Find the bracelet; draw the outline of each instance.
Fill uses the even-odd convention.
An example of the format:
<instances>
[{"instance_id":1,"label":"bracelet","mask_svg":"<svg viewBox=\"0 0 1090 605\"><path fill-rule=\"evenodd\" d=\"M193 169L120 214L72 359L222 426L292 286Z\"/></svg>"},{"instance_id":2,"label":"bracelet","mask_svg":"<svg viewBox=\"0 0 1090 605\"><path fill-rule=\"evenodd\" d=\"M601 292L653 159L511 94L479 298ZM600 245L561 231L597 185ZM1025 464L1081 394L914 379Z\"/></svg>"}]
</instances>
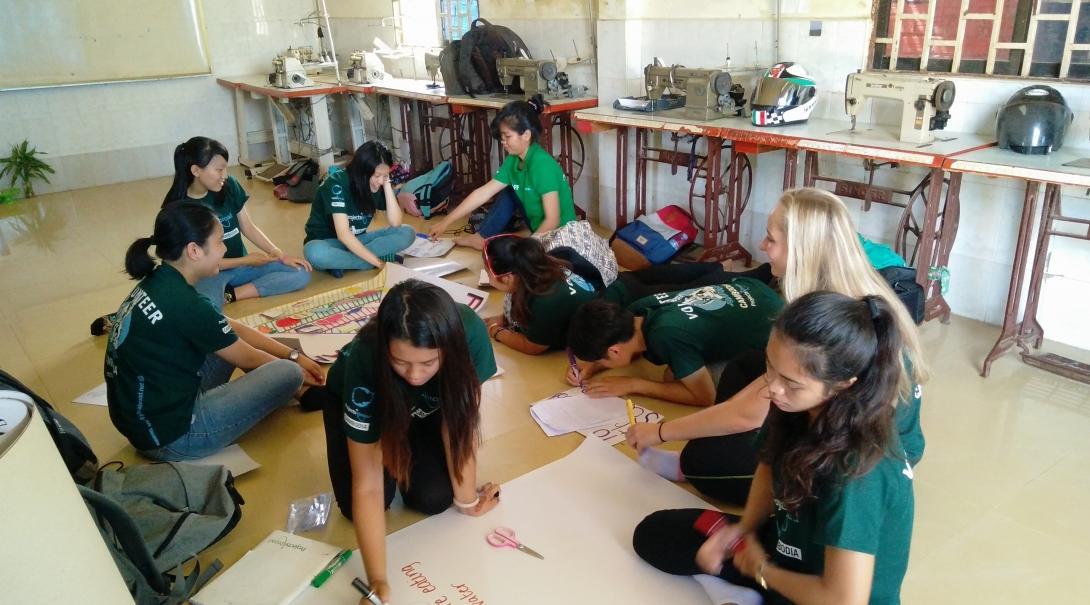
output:
<instances>
[{"instance_id":1,"label":"bracelet","mask_svg":"<svg viewBox=\"0 0 1090 605\"><path fill-rule=\"evenodd\" d=\"M461 509L470 509L475 507L479 504L480 500L480 496L478 495L473 502L465 503L460 502L456 499L453 500L454 505Z\"/></svg>"},{"instance_id":2,"label":"bracelet","mask_svg":"<svg viewBox=\"0 0 1090 605\"><path fill-rule=\"evenodd\" d=\"M667 441L663 438L662 433L662 428L666 421L665 420L658 422L658 426L657 433L661 443L665 443Z\"/></svg>"},{"instance_id":3,"label":"bracelet","mask_svg":"<svg viewBox=\"0 0 1090 605\"><path fill-rule=\"evenodd\" d=\"M510 330L509 328L502 326L499 327L499 328L495 330L492 337L498 342L498 335L503 332L509 332Z\"/></svg>"},{"instance_id":4,"label":"bracelet","mask_svg":"<svg viewBox=\"0 0 1090 605\"><path fill-rule=\"evenodd\" d=\"M767 581L764 577L764 572L768 559L762 561L755 573L754 578L761 588L767 591L768 589Z\"/></svg>"}]
</instances>

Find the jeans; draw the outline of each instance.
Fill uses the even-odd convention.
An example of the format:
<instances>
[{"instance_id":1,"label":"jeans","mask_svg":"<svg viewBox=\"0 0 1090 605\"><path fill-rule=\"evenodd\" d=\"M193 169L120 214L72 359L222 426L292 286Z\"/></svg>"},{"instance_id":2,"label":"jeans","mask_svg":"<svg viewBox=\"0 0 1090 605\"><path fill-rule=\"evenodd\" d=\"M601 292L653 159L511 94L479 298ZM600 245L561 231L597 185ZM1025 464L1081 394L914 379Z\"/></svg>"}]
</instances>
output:
<instances>
[{"instance_id":1,"label":"jeans","mask_svg":"<svg viewBox=\"0 0 1090 605\"><path fill-rule=\"evenodd\" d=\"M171 443L153 450L145 450L140 453L151 459L163 461L183 461L201 458L212 454L231 444L274 410L289 403L303 382L303 371L297 363L280 359L269 362L247 373L234 381L228 381L235 368L212 353L207 359L201 371L202 380L201 391L195 402L192 421L188 431Z\"/></svg>"},{"instance_id":2,"label":"jeans","mask_svg":"<svg viewBox=\"0 0 1090 605\"><path fill-rule=\"evenodd\" d=\"M213 302L217 309L222 309L224 302L224 292L227 285L237 287L253 282L261 298L300 290L309 283L311 276L309 271L287 265L279 261L274 261L261 266L246 266L223 270L216 275L202 279L194 286L197 291Z\"/></svg>"},{"instance_id":3,"label":"jeans","mask_svg":"<svg viewBox=\"0 0 1090 605\"><path fill-rule=\"evenodd\" d=\"M304 246L304 256L316 269L327 270L333 269L348 270L367 270L375 267L349 250L338 239L310 240ZM367 249L380 258L395 254L410 246L416 236L415 229L406 225L398 227L390 227L362 234L356 237Z\"/></svg>"},{"instance_id":4,"label":"jeans","mask_svg":"<svg viewBox=\"0 0 1090 605\"><path fill-rule=\"evenodd\" d=\"M521 202L512 188L508 186L496 196L484 219L477 227L477 232L481 237L486 238L511 231L510 226L517 215L525 220L525 213Z\"/></svg>"}]
</instances>

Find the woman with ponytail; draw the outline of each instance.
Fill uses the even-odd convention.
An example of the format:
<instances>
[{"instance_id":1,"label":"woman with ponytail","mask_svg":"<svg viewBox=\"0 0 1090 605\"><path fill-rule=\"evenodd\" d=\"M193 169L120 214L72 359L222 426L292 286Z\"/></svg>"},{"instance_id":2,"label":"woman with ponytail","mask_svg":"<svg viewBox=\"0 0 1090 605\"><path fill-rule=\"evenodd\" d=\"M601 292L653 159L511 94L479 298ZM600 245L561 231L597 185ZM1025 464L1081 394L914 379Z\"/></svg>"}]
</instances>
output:
<instances>
[{"instance_id":1,"label":"woman with ponytail","mask_svg":"<svg viewBox=\"0 0 1090 605\"><path fill-rule=\"evenodd\" d=\"M440 514L453 504L463 515L480 516L494 508L499 500L499 487L492 483L477 483L476 451L479 443L481 384L496 372L495 358L483 321L468 306L456 303L442 288L416 280L406 280L389 289L375 316L343 350L329 372L328 387L316 390L324 393L324 419L330 479L339 508L353 522L368 581L383 602L390 600L385 545L385 512L399 489L406 506L427 515Z\"/></svg>"},{"instance_id":2,"label":"woman with ponytail","mask_svg":"<svg viewBox=\"0 0 1090 605\"><path fill-rule=\"evenodd\" d=\"M683 575L708 574L720 577L699 579L715 602L752 602L756 590L768 605L821 603L889 605L900 603L900 587L907 567L914 511L912 466L893 424L905 348L895 310L884 297L867 296L860 299L821 290L804 295L786 307L774 326L767 350L766 391L773 406L757 438L759 462L742 517L736 522L717 511L675 510L654 512L637 527L633 540L636 553L664 572Z\"/></svg>"},{"instance_id":3,"label":"woman with ponytail","mask_svg":"<svg viewBox=\"0 0 1090 605\"><path fill-rule=\"evenodd\" d=\"M454 239L457 244L481 250L486 238L512 231L511 224L517 215L526 220L531 233L541 233L557 229L577 218L571 189L566 177L556 159L538 143L541 133L541 114L547 104L539 93L527 101L515 101L507 104L498 112L491 124L492 135L500 142L507 157L492 179L472 192L451 212L431 228L430 235L435 240L446 232L454 222L464 217L494 198L497 198L476 233Z\"/></svg>"},{"instance_id":4,"label":"woman with ponytail","mask_svg":"<svg viewBox=\"0 0 1090 605\"><path fill-rule=\"evenodd\" d=\"M320 366L299 352L275 341L249 327L229 319L193 286L217 273L226 250L221 222L207 206L193 202L168 203L157 215L153 235L136 240L127 251L124 270L135 280L141 280L118 309L109 336L104 366L110 415L115 426L141 454L156 460L189 460L207 456L234 442L272 411L287 404L305 381L308 386L325 382ZM236 367L248 372L237 380L228 382ZM152 246L161 262L157 263L149 253Z\"/></svg>"}]
</instances>

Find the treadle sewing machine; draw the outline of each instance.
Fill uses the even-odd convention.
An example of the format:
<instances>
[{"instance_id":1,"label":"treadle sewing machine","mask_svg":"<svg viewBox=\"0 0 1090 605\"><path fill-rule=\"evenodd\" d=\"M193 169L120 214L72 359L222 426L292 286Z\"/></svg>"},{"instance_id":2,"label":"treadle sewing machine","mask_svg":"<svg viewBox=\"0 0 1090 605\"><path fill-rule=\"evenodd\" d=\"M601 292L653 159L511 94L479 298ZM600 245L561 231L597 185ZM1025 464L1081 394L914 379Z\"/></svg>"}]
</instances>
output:
<instances>
[{"instance_id":1,"label":"treadle sewing machine","mask_svg":"<svg viewBox=\"0 0 1090 605\"><path fill-rule=\"evenodd\" d=\"M633 98L619 99L615 107L637 111L649 111L684 107L684 116L691 119L710 120L732 116L742 115L745 105L746 88L734 80L736 76L750 75L751 70L737 70L690 68L679 65L666 66L653 63L646 66L644 70L647 98Z\"/></svg>"},{"instance_id":2,"label":"treadle sewing machine","mask_svg":"<svg viewBox=\"0 0 1090 605\"><path fill-rule=\"evenodd\" d=\"M270 85L280 88L288 89L305 87L314 85L314 82L307 77L305 70L298 58L279 55L272 60L274 71L268 75L268 81Z\"/></svg>"},{"instance_id":3,"label":"treadle sewing machine","mask_svg":"<svg viewBox=\"0 0 1090 605\"><path fill-rule=\"evenodd\" d=\"M528 99L536 94L548 95L558 93L560 88L558 81L559 71L555 62L551 60L516 58L496 58L496 67L500 82L506 91L514 82L515 77L519 77L519 84L524 93L524 97Z\"/></svg>"},{"instance_id":4,"label":"treadle sewing machine","mask_svg":"<svg viewBox=\"0 0 1090 605\"><path fill-rule=\"evenodd\" d=\"M845 109L850 117L853 131L855 130L857 117L864 106L867 98L880 98L901 101L902 105L899 139L903 142L925 144L934 141L934 131L944 129L950 117L949 111L955 99L955 86L952 81L917 75L867 72L860 72L847 75L845 94Z\"/></svg>"}]
</instances>

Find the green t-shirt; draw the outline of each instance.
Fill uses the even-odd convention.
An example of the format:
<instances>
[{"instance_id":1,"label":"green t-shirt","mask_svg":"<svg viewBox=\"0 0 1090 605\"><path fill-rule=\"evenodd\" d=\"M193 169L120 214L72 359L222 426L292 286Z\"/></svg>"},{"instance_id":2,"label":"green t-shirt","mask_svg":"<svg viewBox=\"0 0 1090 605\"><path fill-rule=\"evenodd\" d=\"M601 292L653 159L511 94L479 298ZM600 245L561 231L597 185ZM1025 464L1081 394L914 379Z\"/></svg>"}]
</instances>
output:
<instances>
[{"instance_id":1,"label":"green t-shirt","mask_svg":"<svg viewBox=\"0 0 1090 605\"><path fill-rule=\"evenodd\" d=\"M247 255L247 251L240 229L238 214L243 208L249 197L247 193L233 176L227 176L223 189L223 203L217 202L217 194L209 192L202 198L187 197L186 200L198 202L213 210L222 225L224 233L223 238L226 249L225 258L240 258Z\"/></svg>"},{"instance_id":2,"label":"green t-shirt","mask_svg":"<svg viewBox=\"0 0 1090 605\"><path fill-rule=\"evenodd\" d=\"M777 541L771 556L775 564L791 571L815 575L823 573L825 546L873 555L875 562L869 605L896 605L900 603L900 589L908 564L914 513L913 474L911 466L899 456L885 456L868 474L849 481L846 485L821 490L818 497L805 503L797 510L790 513L779 506L777 501L773 518L776 525ZM791 602L773 591L765 601L770 605L786 605ZM775 468L772 482L777 483Z\"/></svg>"},{"instance_id":3,"label":"green t-shirt","mask_svg":"<svg viewBox=\"0 0 1090 605\"><path fill-rule=\"evenodd\" d=\"M333 221L333 214L346 214L352 234L357 236L366 232L375 213L364 213L357 205L350 190L348 173L344 170L331 171L321 184L312 202L310 215L305 225L305 243L313 240L336 239L337 237ZM379 210L386 210L385 190L381 188L376 192L372 192L374 207Z\"/></svg>"},{"instance_id":4,"label":"green t-shirt","mask_svg":"<svg viewBox=\"0 0 1090 605\"><path fill-rule=\"evenodd\" d=\"M556 283L548 293L534 297L529 304L530 318L529 325L519 326L519 330L531 341L540 345L545 345L553 349L563 348L566 344L569 322L579 308L596 297L596 293L592 285L580 276L569 271L564 282Z\"/></svg>"},{"instance_id":5,"label":"green t-shirt","mask_svg":"<svg viewBox=\"0 0 1090 605\"><path fill-rule=\"evenodd\" d=\"M139 450L149 450L170 444L188 431L201 381L200 370L207 355L231 345L238 339L224 316L189 284L177 270L165 263L137 285L120 307L108 340L104 367L110 416L117 429Z\"/></svg>"},{"instance_id":6,"label":"green t-shirt","mask_svg":"<svg viewBox=\"0 0 1090 605\"><path fill-rule=\"evenodd\" d=\"M647 349L645 357L654 364L668 366L676 379L681 380L711 363L729 360L745 350L764 350L774 321L783 305L782 299L768 286L756 279L737 277L723 284L649 296L638 300L629 307L632 312L645 318L642 327Z\"/></svg>"},{"instance_id":7,"label":"green t-shirt","mask_svg":"<svg viewBox=\"0 0 1090 605\"><path fill-rule=\"evenodd\" d=\"M548 193L557 192L559 197L559 227L576 220L575 208L571 189L561 168L555 159L537 143L531 143L520 166L520 158L515 155L508 156L494 176L495 180L512 187L523 206L531 231L536 232L545 218L545 211L541 197Z\"/></svg>"},{"instance_id":8,"label":"green t-shirt","mask_svg":"<svg viewBox=\"0 0 1090 605\"><path fill-rule=\"evenodd\" d=\"M625 284L622 279L616 279L614 282L601 291L600 295L602 299L612 302L624 307L628 307L635 302L632 298L628 288Z\"/></svg>"},{"instance_id":9,"label":"green t-shirt","mask_svg":"<svg viewBox=\"0 0 1090 605\"><path fill-rule=\"evenodd\" d=\"M383 403L374 402L377 379L375 371L375 343L358 338L343 348L337 360L330 369L327 378L327 386L342 402L344 409L345 433L351 439L360 443L376 443L381 437L381 415ZM494 353L484 323L469 307L459 304L458 308L466 335L469 353L479 381L483 383L496 372ZM440 409L438 374L420 387L409 387L411 402L411 417L415 420L426 418Z\"/></svg>"},{"instance_id":10,"label":"green t-shirt","mask_svg":"<svg viewBox=\"0 0 1090 605\"><path fill-rule=\"evenodd\" d=\"M920 423L920 411L922 400L922 386L914 383L912 387L912 391L907 401L902 398L898 403L894 418L895 426L908 461L912 466L916 465L922 457L925 447L925 440ZM911 373L911 365L908 369Z\"/></svg>"}]
</instances>

